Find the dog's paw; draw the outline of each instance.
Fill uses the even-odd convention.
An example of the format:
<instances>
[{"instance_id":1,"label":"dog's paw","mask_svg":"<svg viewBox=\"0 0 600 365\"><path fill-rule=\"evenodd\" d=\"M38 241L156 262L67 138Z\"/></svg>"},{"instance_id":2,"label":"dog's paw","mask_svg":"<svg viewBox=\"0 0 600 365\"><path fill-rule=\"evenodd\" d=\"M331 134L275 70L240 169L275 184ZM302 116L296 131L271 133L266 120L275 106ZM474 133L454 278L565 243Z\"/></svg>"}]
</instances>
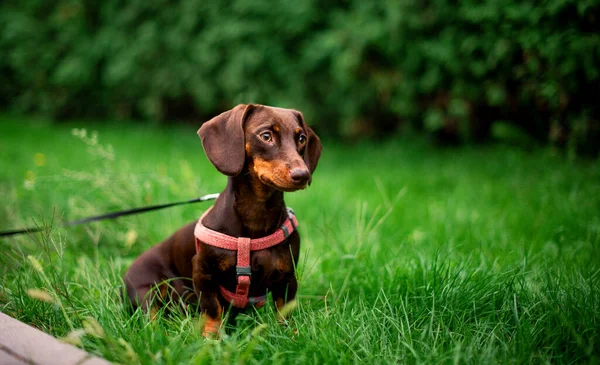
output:
<instances>
[{"instance_id":1,"label":"dog's paw","mask_svg":"<svg viewBox=\"0 0 600 365\"><path fill-rule=\"evenodd\" d=\"M205 338L212 339L218 339L219 335L219 330L221 325L221 321L213 319L207 318L204 324L202 333Z\"/></svg>"}]
</instances>

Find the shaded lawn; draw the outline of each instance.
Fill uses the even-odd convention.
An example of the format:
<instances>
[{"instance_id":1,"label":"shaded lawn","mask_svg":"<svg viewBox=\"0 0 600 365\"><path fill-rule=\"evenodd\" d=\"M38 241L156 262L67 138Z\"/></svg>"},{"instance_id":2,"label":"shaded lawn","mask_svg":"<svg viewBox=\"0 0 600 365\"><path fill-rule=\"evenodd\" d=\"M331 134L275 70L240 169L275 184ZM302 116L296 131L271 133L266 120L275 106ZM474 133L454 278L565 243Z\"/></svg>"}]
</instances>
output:
<instances>
[{"instance_id":1,"label":"shaded lawn","mask_svg":"<svg viewBox=\"0 0 600 365\"><path fill-rule=\"evenodd\" d=\"M197 316L179 313L150 322L144 314L127 315L120 304L120 277L136 256L187 222L198 218L210 204L204 203L69 229L54 229L44 234L0 240L1 258L0 310L56 336L70 336L70 341L109 360L124 363L227 363L231 362L338 363L360 362L373 363L599 363L600 164L588 161L570 162L548 150L526 152L505 147L435 149L417 140L403 139L388 142L341 145L325 139L323 156L309 190L286 195L286 201L298 214L302 238L299 301L288 327L276 324L271 307L241 317L238 326L218 341L206 341L200 335ZM205 158L195 126L151 127L125 123L96 123L82 134L79 123L53 125L44 120L0 117L0 230L45 223L62 218L69 220L114 210L178 200L222 190L226 181ZM31 292L27 289L44 289L48 294Z\"/></svg>"}]
</instances>

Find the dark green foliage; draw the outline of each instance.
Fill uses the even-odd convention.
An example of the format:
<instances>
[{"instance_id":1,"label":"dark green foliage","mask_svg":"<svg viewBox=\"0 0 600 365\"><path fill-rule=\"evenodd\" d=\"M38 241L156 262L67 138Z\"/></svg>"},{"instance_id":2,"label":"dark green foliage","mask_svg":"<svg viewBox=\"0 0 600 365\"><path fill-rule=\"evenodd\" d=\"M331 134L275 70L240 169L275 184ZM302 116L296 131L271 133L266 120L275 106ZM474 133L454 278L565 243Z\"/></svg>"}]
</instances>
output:
<instances>
[{"instance_id":1,"label":"dark green foliage","mask_svg":"<svg viewBox=\"0 0 600 365\"><path fill-rule=\"evenodd\" d=\"M413 127L453 142L486 140L495 121L507 121L540 141L566 145L570 150L597 153L600 134L600 114L596 105L600 89L600 1L553 0L541 3L512 0L460 1L358 1L318 2L313 0L256 2L247 0L229 1L84 1L7 0L0 4L0 106L64 117L140 118L157 120L206 119L240 102L254 102L299 108L323 132L345 136L377 135Z\"/></svg>"}]
</instances>

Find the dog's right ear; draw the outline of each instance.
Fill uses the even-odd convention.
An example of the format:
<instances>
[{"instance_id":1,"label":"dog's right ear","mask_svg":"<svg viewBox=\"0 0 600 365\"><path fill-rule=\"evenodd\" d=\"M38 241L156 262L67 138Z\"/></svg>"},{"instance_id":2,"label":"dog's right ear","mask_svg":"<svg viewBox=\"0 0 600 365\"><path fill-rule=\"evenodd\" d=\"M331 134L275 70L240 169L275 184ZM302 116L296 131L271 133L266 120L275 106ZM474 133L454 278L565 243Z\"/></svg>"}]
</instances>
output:
<instances>
[{"instance_id":1,"label":"dog's right ear","mask_svg":"<svg viewBox=\"0 0 600 365\"><path fill-rule=\"evenodd\" d=\"M250 105L240 104L234 108L219 115L204 123L198 131L203 147L208 158L215 167L222 173L229 176L237 176L242 170L245 162L244 137L244 124L247 117L254 106Z\"/></svg>"}]
</instances>

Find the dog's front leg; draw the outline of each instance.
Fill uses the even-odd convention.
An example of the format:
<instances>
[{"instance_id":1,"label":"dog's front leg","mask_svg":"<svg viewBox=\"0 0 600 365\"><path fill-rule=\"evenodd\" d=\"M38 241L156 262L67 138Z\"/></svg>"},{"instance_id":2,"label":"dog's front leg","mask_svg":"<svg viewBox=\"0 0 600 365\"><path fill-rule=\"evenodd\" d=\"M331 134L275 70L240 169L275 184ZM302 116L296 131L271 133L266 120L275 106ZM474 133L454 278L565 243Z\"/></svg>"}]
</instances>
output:
<instances>
[{"instance_id":1,"label":"dog's front leg","mask_svg":"<svg viewBox=\"0 0 600 365\"><path fill-rule=\"evenodd\" d=\"M218 335L218 332L221 325L223 312L222 307L219 302L216 293L201 292L200 304L202 312L202 317L204 321L203 334L206 337L210 337L213 335Z\"/></svg>"},{"instance_id":2,"label":"dog's front leg","mask_svg":"<svg viewBox=\"0 0 600 365\"><path fill-rule=\"evenodd\" d=\"M286 274L284 280L280 281L272 287L272 294L275 305L278 315L278 320L282 323L285 319L285 314L282 310L286 304L295 299L296 294L298 286L297 280L294 273L292 272Z\"/></svg>"},{"instance_id":3,"label":"dog's front leg","mask_svg":"<svg viewBox=\"0 0 600 365\"><path fill-rule=\"evenodd\" d=\"M221 325L223 309L218 299L218 285L213 279L212 275L206 273L199 255L195 255L193 259L193 282L194 290L198 298L200 298L200 307L204 323L203 334L206 338L217 334Z\"/></svg>"}]
</instances>

